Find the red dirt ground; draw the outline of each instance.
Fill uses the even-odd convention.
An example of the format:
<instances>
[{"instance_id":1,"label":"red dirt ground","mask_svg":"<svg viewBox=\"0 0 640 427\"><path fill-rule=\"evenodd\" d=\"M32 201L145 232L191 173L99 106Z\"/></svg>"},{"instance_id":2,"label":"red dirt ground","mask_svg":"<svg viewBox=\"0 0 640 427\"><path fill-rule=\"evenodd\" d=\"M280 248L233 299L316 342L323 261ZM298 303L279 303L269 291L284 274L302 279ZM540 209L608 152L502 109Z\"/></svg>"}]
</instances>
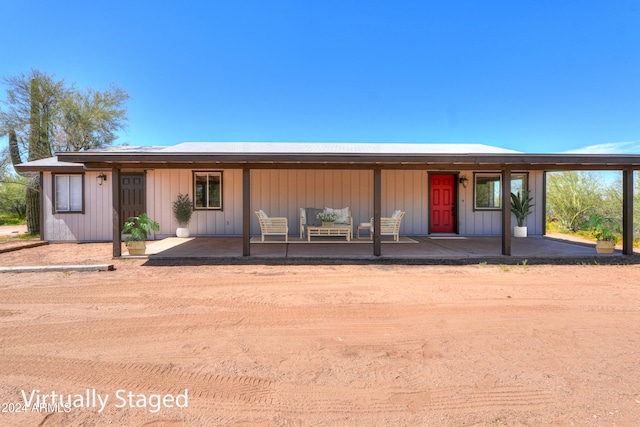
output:
<instances>
[{"instance_id":1,"label":"red dirt ground","mask_svg":"<svg viewBox=\"0 0 640 427\"><path fill-rule=\"evenodd\" d=\"M0 426L107 425L334 426L480 425L637 426L640 422L640 266L490 266L311 265L293 266L235 265L174 267L146 267L143 260L111 260L111 244L58 244L0 254L1 266L115 263L115 272L4 273L0 275ZM72 399L83 399L88 389L109 398L103 411L79 401L69 412L49 412L23 408L23 393L72 395ZM154 413L154 395L176 397L186 391L188 407L164 407ZM135 396L131 407L115 397L130 392Z\"/></svg>"}]
</instances>

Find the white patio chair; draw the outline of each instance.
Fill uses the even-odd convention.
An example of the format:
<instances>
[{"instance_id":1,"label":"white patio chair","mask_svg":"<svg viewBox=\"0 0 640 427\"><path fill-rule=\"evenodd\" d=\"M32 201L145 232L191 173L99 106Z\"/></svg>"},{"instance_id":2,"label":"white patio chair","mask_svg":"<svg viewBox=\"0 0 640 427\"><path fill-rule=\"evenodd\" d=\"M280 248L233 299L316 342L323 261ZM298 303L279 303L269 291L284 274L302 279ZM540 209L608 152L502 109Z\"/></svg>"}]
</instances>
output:
<instances>
[{"instance_id":1,"label":"white patio chair","mask_svg":"<svg viewBox=\"0 0 640 427\"><path fill-rule=\"evenodd\" d=\"M264 241L266 235L285 235L285 241L288 241L288 221L286 217L269 217L264 211L260 210L255 212L258 218L261 230L262 237L262 241Z\"/></svg>"},{"instance_id":2,"label":"white patio chair","mask_svg":"<svg viewBox=\"0 0 640 427\"><path fill-rule=\"evenodd\" d=\"M399 232L402 219L406 213L404 211L396 210L391 217L381 217L381 227L380 232L381 236L386 235L390 235L394 237L394 241L399 241ZM371 218L370 222L371 226L370 231L370 239L373 239L374 228L373 226L374 222L374 218Z\"/></svg>"}]
</instances>

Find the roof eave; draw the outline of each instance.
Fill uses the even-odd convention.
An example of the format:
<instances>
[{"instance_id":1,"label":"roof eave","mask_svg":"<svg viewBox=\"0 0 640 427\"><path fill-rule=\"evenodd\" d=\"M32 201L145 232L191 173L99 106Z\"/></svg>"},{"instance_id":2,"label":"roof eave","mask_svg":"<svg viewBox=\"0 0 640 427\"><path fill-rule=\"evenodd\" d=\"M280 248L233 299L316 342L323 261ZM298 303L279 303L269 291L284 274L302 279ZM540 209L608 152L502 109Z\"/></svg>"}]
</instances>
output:
<instances>
[{"instance_id":1,"label":"roof eave","mask_svg":"<svg viewBox=\"0 0 640 427\"><path fill-rule=\"evenodd\" d=\"M599 155L579 154L575 155L557 154L528 154L514 153L492 154L374 154L326 153L213 153L143 153L132 155L132 153L60 153L58 157L66 162L90 164L136 164L185 164L192 165L216 163L221 164L327 164L340 165L344 164L377 165L418 164L426 165L441 164L469 165L488 164L517 167L532 166L539 168L549 167L554 168L582 168L601 167L606 169L615 168L640 167L640 155Z\"/></svg>"}]
</instances>

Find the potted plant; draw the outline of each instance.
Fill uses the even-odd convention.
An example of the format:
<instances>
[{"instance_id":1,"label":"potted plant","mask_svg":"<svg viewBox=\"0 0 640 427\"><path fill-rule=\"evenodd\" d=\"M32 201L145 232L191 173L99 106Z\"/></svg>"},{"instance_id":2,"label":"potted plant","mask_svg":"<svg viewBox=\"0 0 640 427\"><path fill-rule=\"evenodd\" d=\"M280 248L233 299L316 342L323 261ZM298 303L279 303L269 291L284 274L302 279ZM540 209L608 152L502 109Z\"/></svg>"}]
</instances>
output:
<instances>
[{"instance_id":1,"label":"potted plant","mask_svg":"<svg viewBox=\"0 0 640 427\"><path fill-rule=\"evenodd\" d=\"M614 253L616 243L621 232L621 226L617 221L611 218L603 216L595 212L589 219L588 224L592 234L596 239L596 251L600 254L610 254Z\"/></svg>"},{"instance_id":2,"label":"potted plant","mask_svg":"<svg viewBox=\"0 0 640 427\"><path fill-rule=\"evenodd\" d=\"M534 199L529 194L529 190L524 190L523 192L511 193L511 212L515 214L518 226L514 226L514 237L527 237L527 227L523 225L526 217L532 213L531 208L536 205L530 203Z\"/></svg>"},{"instance_id":3,"label":"potted plant","mask_svg":"<svg viewBox=\"0 0 640 427\"><path fill-rule=\"evenodd\" d=\"M322 222L322 226L324 227L328 227L333 226L333 225L337 218L337 217L336 213L324 211L317 214L316 218L320 219Z\"/></svg>"},{"instance_id":4,"label":"potted plant","mask_svg":"<svg viewBox=\"0 0 640 427\"><path fill-rule=\"evenodd\" d=\"M123 226L123 233L129 233L125 239L125 243L128 249L130 255L145 255L146 247L145 241L148 235L152 231L159 231L159 224L153 220L145 213L142 213L138 216L131 216Z\"/></svg>"},{"instance_id":5,"label":"potted plant","mask_svg":"<svg viewBox=\"0 0 640 427\"><path fill-rule=\"evenodd\" d=\"M193 205L190 199L188 194L183 194L179 193L176 199L173 204L173 213L175 218L179 225L176 231L176 236L185 238L190 236L188 225L190 221L192 215L193 209Z\"/></svg>"}]
</instances>

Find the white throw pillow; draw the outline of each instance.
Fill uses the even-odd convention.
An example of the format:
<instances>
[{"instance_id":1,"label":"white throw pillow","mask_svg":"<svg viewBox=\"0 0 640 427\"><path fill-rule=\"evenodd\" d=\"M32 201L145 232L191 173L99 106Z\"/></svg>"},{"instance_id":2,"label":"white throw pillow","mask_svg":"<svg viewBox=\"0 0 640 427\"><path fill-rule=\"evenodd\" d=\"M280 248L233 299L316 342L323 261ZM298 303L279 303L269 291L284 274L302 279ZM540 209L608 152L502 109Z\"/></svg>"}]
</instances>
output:
<instances>
[{"instance_id":1,"label":"white throw pillow","mask_svg":"<svg viewBox=\"0 0 640 427\"><path fill-rule=\"evenodd\" d=\"M260 209L259 212L263 219L264 218L268 218L268 216L264 211Z\"/></svg>"},{"instance_id":2,"label":"white throw pillow","mask_svg":"<svg viewBox=\"0 0 640 427\"><path fill-rule=\"evenodd\" d=\"M394 211L391 218L395 219L401 214L401 210L398 210Z\"/></svg>"},{"instance_id":3,"label":"white throw pillow","mask_svg":"<svg viewBox=\"0 0 640 427\"><path fill-rule=\"evenodd\" d=\"M349 217L349 207L348 207L341 209L337 209L329 208L325 207L325 211L329 213L334 213L337 217L335 222L337 223L346 224L350 221L348 219Z\"/></svg>"}]
</instances>

